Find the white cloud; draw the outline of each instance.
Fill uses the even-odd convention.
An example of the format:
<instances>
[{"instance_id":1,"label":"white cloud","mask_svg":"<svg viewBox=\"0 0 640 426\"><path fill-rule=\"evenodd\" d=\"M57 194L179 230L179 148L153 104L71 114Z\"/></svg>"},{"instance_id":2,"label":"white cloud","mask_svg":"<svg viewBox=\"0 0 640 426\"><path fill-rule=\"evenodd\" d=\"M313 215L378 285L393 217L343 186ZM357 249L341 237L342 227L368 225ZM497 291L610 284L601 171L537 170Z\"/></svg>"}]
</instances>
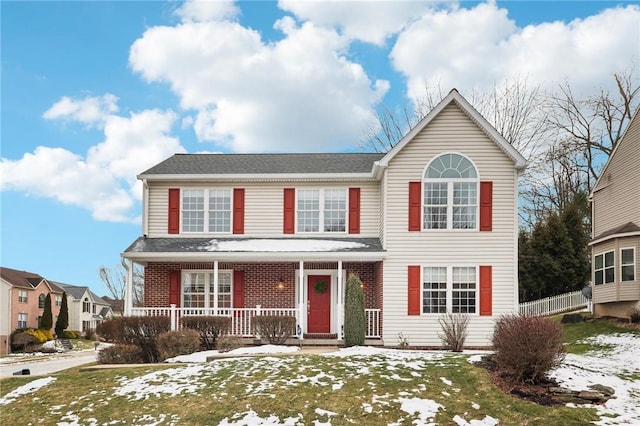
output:
<instances>
[{"instance_id":1,"label":"white cloud","mask_svg":"<svg viewBox=\"0 0 640 426\"><path fill-rule=\"evenodd\" d=\"M610 87L613 72L627 69L640 52L640 6L632 6L611 8L591 17L566 23L558 21L519 28L508 16L507 11L491 2L480 4L472 9L456 8L426 14L399 35L390 55L394 67L408 78L408 95L415 100L423 93L426 84L432 87L440 85L446 90L450 88L487 88L495 83L526 76L530 83L550 87L569 78L576 93L587 92L592 93L594 89Z\"/></svg>"},{"instance_id":2,"label":"white cloud","mask_svg":"<svg viewBox=\"0 0 640 426\"><path fill-rule=\"evenodd\" d=\"M118 99L115 95L108 93L102 96L86 97L84 99L76 100L64 96L50 108L43 113L43 118L51 120L60 119L67 121L77 121L90 126L101 126L109 115L118 111L117 103Z\"/></svg>"},{"instance_id":3,"label":"white cloud","mask_svg":"<svg viewBox=\"0 0 640 426\"><path fill-rule=\"evenodd\" d=\"M96 220L120 222L135 222L138 218L132 216L132 210L141 196L141 184L134 176L176 152L185 152L177 138L168 136L177 117L173 111L146 110L132 114L128 117L106 115L102 119L106 139L90 148L84 157L63 148L37 147L33 153L26 153L18 161L2 158L0 162L0 190L17 190L36 196L52 198L62 203L83 208L90 211ZM72 117L86 123L85 118L72 115L60 115L60 118ZM70 100L69 104L80 104L83 102Z\"/></svg>"},{"instance_id":4,"label":"white cloud","mask_svg":"<svg viewBox=\"0 0 640 426\"><path fill-rule=\"evenodd\" d=\"M379 45L383 45L388 37L398 32L414 19L421 16L434 6L434 2L414 1L373 1L369 0L355 1L334 0L330 1L304 0L279 0L278 4L281 9L292 12L300 19L312 21L314 24L333 27L340 29L343 35L351 39L355 39Z\"/></svg>"},{"instance_id":5,"label":"white cloud","mask_svg":"<svg viewBox=\"0 0 640 426\"><path fill-rule=\"evenodd\" d=\"M233 0L188 0L181 5L174 13L181 18L183 22L200 22L213 21L233 18L239 13L239 9L235 5Z\"/></svg>"},{"instance_id":6,"label":"white cloud","mask_svg":"<svg viewBox=\"0 0 640 426\"><path fill-rule=\"evenodd\" d=\"M173 27L155 27L148 30L131 47L129 60L132 68L150 82L165 81L180 98L182 107L198 110L194 126L198 139L212 141L240 152L263 151L315 151L338 150L357 143L373 121L372 108L389 88L388 82L382 80L371 82L362 66L349 60L343 53L348 47L348 39L327 28L318 27L308 21L300 26L289 16L276 21L274 27L284 33L285 38L275 43L264 43L257 32L233 22L184 23Z\"/></svg>"}]
</instances>

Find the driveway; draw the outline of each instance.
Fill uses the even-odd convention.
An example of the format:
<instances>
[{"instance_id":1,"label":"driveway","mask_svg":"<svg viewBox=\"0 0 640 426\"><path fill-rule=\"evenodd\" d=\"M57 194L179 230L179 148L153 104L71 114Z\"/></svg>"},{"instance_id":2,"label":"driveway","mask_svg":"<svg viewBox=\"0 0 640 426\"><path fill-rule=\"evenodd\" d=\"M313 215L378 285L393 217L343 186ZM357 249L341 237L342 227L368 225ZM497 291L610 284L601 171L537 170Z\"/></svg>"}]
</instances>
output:
<instances>
[{"instance_id":1,"label":"driveway","mask_svg":"<svg viewBox=\"0 0 640 426\"><path fill-rule=\"evenodd\" d=\"M13 376L13 373L29 368L31 376L37 376L46 375L86 364L92 363L97 361L97 351L82 351L68 353L54 354L42 359L24 359L0 363L0 377L8 377Z\"/></svg>"}]
</instances>

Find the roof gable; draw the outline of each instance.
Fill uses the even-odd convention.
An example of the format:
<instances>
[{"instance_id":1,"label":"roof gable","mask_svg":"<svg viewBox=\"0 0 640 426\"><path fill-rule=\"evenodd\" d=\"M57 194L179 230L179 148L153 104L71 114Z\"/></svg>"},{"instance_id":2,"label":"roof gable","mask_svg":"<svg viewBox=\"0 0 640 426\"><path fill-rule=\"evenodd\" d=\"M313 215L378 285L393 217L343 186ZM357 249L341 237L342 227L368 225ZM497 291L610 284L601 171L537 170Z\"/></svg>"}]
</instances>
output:
<instances>
[{"instance_id":1,"label":"roof gable","mask_svg":"<svg viewBox=\"0 0 640 426\"><path fill-rule=\"evenodd\" d=\"M380 166L386 167L393 158L430 123L450 104L454 103L473 121L485 132L489 137L514 163L516 169L523 170L526 166L526 159L510 144L497 131L456 89L452 89L450 93L437 105L415 126L378 162Z\"/></svg>"},{"instance_id":2,"label":"roof gable","mask_svg":"<svg viewBox=\"0 0 640 426\"><path fill-rule=\"evenodd\" d=\"M37 274L25 271L21 271L9 268L0 267L0 277L12 286L29 289L35 289L45 278Z\"/></svg>"}]
</instances>

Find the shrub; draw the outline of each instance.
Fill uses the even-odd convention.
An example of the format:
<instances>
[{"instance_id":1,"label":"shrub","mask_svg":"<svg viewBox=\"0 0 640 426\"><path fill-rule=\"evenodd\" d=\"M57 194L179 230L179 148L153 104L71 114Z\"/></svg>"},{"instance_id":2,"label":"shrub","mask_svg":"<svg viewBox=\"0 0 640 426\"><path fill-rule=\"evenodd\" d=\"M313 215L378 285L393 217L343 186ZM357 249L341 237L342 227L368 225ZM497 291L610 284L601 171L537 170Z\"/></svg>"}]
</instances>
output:
<instances>
[{"instance_id":1,"label":"shrub","mask_svg":"<svg viewBox=\"0 0 640 426\"><path fill-rule=\"evenodd\" d=\"M56 336L61 339L77 339L81 338L81 334L79 331L69 330L64 330Z\"/></svg>"},{"instance_id":2,"label":"shrub","mask_svg":"<svg viewBox=\"0 0 640 426\"><path fill-rule=\"evenodd\" d=\"M185 355L190 354L199 350L200 339L200 335L197 331L189 329L184 329L182 330L170 331L160 334L157 339L157 346L159 359L160 361L180 355Z\"/></svg>"},{"instance_id":3,"label":"shrub","mask_svg":"<svg viewBox=\"0 0 640 426\"><path fill-rule=\"evenodd\" d=\"M202 346L209 350L216 348L216 342L220 336L229 332L231 325L231 318L224 316L193 316L191 317L185 317L181 319L181 323L184 328L196 330L199 334Z\"/></svg>"},{"instance_id":4,"label":"shrub","mask_svg":"<svg viewBox=\"0 0 640 426\"><path fill-rule=\"evenodd\" d=\"M640 307L636 306L629 311L629 316L631 323L640 323Z\"/></svg>"},{"instance_id":5,"label":"shrub","mask_svg":"<svg viewBox=\"0 0 640 426\"><path fill-rule=\"evenodd\" d=\"M52 334L49 330L47 330L29 328L24 330L23 331L23 332L32 336L36 339L36 343L40 343L41 344L54 339L54 338Z\"/></svg>"},{"instance_id":6,"label":"shrub","mask_svg":"<svg viewBox=\"0 0 640 426\"><path fill-rule=\"evenodd\" d=\"M363 345L365 340L366 324L366 320L364 306L364 294L362 288L362 282L356 274L350 272L347 277L345 295L344 330L345 347Z\"/></svg>"},{"instance_id":7,"label":"shrub","mask_svg":"<svg viewBox=\"0 0 640 426\"><path fill-rule=\"evenodd\" d=\"M564 358L563 335L562 326L551 319L542 317L507 315L499 318L496 323L492 339L495 352L494 359L498 368L511 374L519 381L535 383L539 382L549 370L559 365Z\"/></svg>"},{"instance_id":8,"label":"shrub","mask_svg":"<svg viewBox=\"0 0 640 426\"><path fill-rule=\"evenodd\" d=\"M231 335L222 335L218 340L217 345L219 352L228 352L235 349L242 347L242 341L239 336Z\"/></svg>"},{"instance_id":9,"label":"shrub","mask_svg":"<svg viewBox=\"0 0 640 426\"><path fill-rule=\"evenodd\" d=\"M296 318L292 316L263 315L254 317L253 322L256 332L256 334L266 338L270 344L279 345L284 344L295 332L296 322Z\"/></svg>"},{"instance_id":10,"label":"shrub","mask_svg":"<svg viewBox=\"0 0 640 426\"><path fill-rule=\"evenodd\" d=\"M36 338L32 334L27 333L20 329L13 332L10 337L11 347L12 351L16 351L21 350L24 352L26 352L28 348L38 343Z\"/></svg>"},{"instance_id":11,"label":"shrub","mask_svg":"<svg viewBox=\"0 0 640 426\"><path fill-rule=\"evenodd\" d=\"M104 348L98 352L98 362L102 364L134 364L143 362L143 357L141 349L137 345L119 344L118 344Z\"/></svg>"},{"instance_id":12,"label":"shrub","mask_svg":"<svg viewBox=\"0 0 640 426\"><path fill-rule=\"evenodd\" d=\"M461 352L468 333L467 329L469 322L469 316L461 313L449 313L438 319L438 320L442 329L442 334L438 334L445 348L454 352Z\"/></svg>"},{"instance_id":13,"label":"shrub","mask_svg":"<svg viewBox=\"0 0 640 426\"><path fill-rule=\"evenodd\" d=\"M84 333L84 338L87 340L96 340L96 333L95 329L89 328L87 328Z\"/></svg>"},{"instance_id":14,"label":"shrub","mask_svg":"<svg viewBox=\"0 0 640 426\"><path fill-rule=\"evenodd\" d=\"M170 318L166 316L140 317L123 317L120 319L123 323L123 343L137 345L142 351L143 360L148 363L155 363L159 361L157 345L157 337L163 333L169 331L170 325Z\"/></svg>"},{"instance_id":15,"label":"shrub","mask_svg":"<svg viewBox=\"0 0 640 426\"><path fill-rule=\"evenodd\" d=\"M117 317L109 320L103 321L98 324L96 328L96 333L106 341L119 343L123 342L123 332L124 326L123 317Z\"/></svg>"}]
</instances>

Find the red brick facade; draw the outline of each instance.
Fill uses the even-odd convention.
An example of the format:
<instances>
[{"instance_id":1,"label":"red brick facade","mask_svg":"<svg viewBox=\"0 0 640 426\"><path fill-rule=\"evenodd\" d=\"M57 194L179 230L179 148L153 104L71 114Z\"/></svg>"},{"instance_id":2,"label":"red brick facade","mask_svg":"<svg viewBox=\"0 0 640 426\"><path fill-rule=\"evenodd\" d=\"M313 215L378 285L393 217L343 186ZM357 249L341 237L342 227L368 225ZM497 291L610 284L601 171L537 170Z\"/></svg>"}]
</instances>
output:
<instances>
[{"instance_id":1,"label":"red brick facade","mask_svg":"<svg viewBox=\"0 0 640 426\"><path fill-rule=\"evenodd\" d=\"M295 282L296 272L299 267L299 262L283 263L221 263L217 264L219 270L245 271L245 288L244 299L245 307L252 307L259 305L265 308L295 308ZM213 270L213 263L149 263L145 268L145 278L144 307L167 307L169 303L169 272L191 269ZM365 308L382 308L382 262L369 263L343 262L343 270L349 272L355 272L363 282L365 298ZM337 262L317 263L305 262L304 270L337 270ZM285 287L281 291L275 286L281 279Z\"/></svg>"}]
</instances>

